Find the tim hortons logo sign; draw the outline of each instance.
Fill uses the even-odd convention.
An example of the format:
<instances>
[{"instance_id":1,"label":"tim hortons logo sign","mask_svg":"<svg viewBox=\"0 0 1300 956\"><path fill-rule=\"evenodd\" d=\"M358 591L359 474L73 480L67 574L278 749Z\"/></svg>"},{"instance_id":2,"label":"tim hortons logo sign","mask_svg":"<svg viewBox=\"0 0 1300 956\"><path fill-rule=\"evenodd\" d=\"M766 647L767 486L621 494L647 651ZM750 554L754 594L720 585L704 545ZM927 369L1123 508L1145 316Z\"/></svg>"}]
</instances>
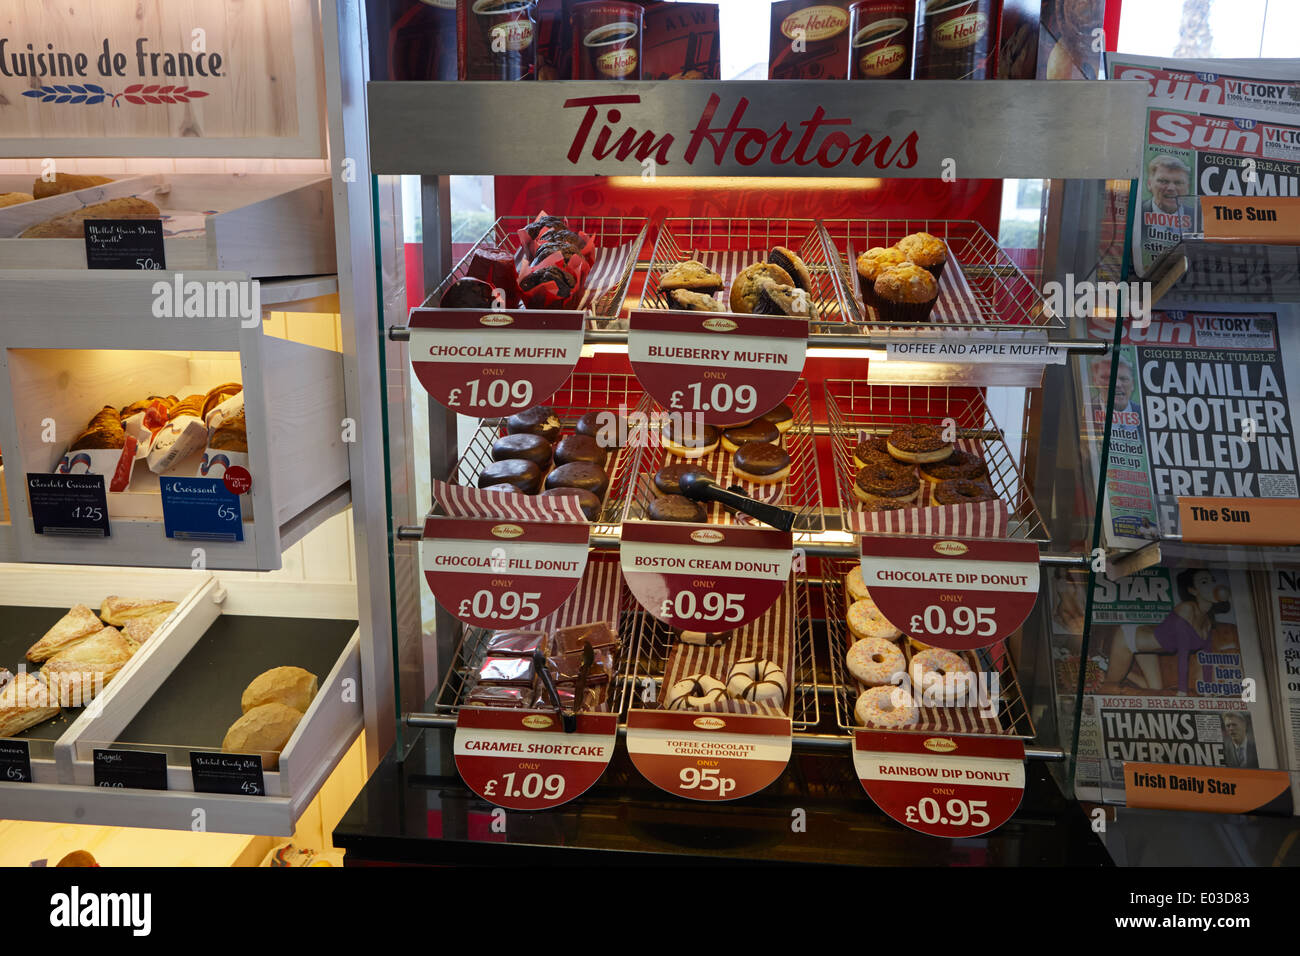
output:
<instances>
[{"instance_id":1,"label":"tim hortons logo sign","mask_svg":"<svg viewBox=\"0 0 1300 956\"><path fill-rule=\"evenodd\" d=\"M910 169L918 163L919 134L914 128L896 142L894 137L854 129L851 118L831 116L818 104L792 128L787 121L773 129L745 124L745 117L751 103L748 97L740 96L727 116L720 95L712 93L688 137L681 140L673 133L637 128L625 119L624 110L642 102L639 94L613 94L565 100L564 109L581 110L581 119L566 156L575 165L585 159L651 160L661 168L677 162L690 166L752 166L764 161L778 166L836 168L841 166Z\"/></svg>"}]
</instances>

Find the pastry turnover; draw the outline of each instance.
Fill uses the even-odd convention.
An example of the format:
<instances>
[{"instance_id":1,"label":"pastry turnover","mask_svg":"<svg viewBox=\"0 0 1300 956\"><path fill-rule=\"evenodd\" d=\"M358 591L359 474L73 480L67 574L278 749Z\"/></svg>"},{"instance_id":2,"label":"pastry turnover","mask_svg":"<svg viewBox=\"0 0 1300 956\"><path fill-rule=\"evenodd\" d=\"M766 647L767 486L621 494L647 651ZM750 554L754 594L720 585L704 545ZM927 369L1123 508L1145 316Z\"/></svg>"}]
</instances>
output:
<instances>
[{"instance_id":1,"label":"pastry turnover","mask_svg":"<svg viewBox=\"0 0 1300 956\"><path fill-rule=\"evenodd\" d=\"M81 702L87 701L111 681L130 659L137 646L123 637L115 627L104 627L101 631L70 648L55 655L44 663L41 674L52 691L56 692L60 701L74 701L79 688Z\"/></svg>"},{"instance_id":2,"label":"pastry turnover","mask_svg":"<svg viewBox=\"0 0 1300 956\"><path fill-rule=\"evenodd\" d=\"M69 451L104 449L122 449L125 445L126 437L119 412L111 406L104 406L94 417L83 431L77 436L69 447Z\"/></svg>"},{"instance_id":3,"label":"pastry turnover","mask_svg":"<svg viewBox=\"0 0 1300 956\"><path fill-rule=\"evenodd\" d=\"M128 619L122 627L122 634L129 640L139 645L146 643L163 623L171 612L167 607L158 611L136 618Z\"/></svg>"},{"instance_id":4,"label":"pastry turnover","mask_svg":"<svg viewBox=\"0 0 1300 956\"><path fill-rule=\"evenodd\" d=\"M10 737L58 715L61 711L56 698L52 697L46 684L39 676L22 671L0 690L0 738Z\"/></svg>"},{"instance_id":5,"label":"pastry turnover","mask_svg":"<svg viewBox=\"0 0 1300 956\"><path fill-rule=\"evenodd\" d=\"M105 624L85 605L78 604L71 609L39 640L26 651L27 660L34 663L39 663L77 644L102 630Z\"/></svg>"},{"instance_id":6,"label":"pastry turnover","mask_svg":"<svg viewBox=\"0 0 1300 956\"><path fill-rule=\"evenodd\" d=\"M132 599L112 595L105 598L100 610L100 615L104 623L117 627L123 626L129 620L151 616L162 612L164 616L178 606L176 602L154 599Z\"/></svg>"}]
</instances>

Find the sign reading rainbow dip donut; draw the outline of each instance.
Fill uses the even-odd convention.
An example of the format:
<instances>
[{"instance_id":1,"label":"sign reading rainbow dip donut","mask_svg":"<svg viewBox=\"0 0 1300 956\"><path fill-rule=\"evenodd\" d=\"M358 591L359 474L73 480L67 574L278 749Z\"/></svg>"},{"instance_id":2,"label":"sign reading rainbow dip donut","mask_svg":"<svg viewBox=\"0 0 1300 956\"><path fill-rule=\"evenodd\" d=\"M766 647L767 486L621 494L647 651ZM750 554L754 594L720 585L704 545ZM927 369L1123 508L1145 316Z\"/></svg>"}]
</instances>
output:
<instances>
[{"instance_id":1,"label":"sign reading rainbow dip donut","mask_svg":"<svg viewBox=\"0 0 1300 956\"><path fill-rule=\"evenodd\" d=\"M628 715L626 744L633 763L645 778L664 791L689 799L711 802L739 799L764 789L783 773L792 752L792 721L787 717L697 712L674 712L631 709Z\"/></svg>"},{"instance_id":2,"label":"sign reading rainbow dip donut","mask_svg":"<svg viewBox=\"0 0 1300 956\"><path fill-rule=\"evenodd\" d=\"M706 424L726 426L749 421L776 407L789 396L802 375L807 350L808 324L805 320L729 313L634 310L629 318L628 351L630 364L641 385L665 410L700 415Z\"/></svg>"},{"instance_id":3,"label":"sign reading rainbow dip donut","mask_svg":"<svg viewBox=\"0 0 1300 956\"><path fill-rule=\"evenodd\" d=\"M587 567L589 528L585 523L430 517L426 521L424 538L420 544L420 560L427 582L439 604L458 620L475 627L502 629L532 626L558 608L574 593Z\"/></svg>"},{"instance_id":4,"label":"sign reading rainbow dip donut","mask_svg":"<svg viewBox=\"0 0 1300 956\"><path fill-rule=\"evenodd\" d=\"M867 794L891 818L914 830L934 836L956 838L977 836L998 828L1016 812L1024 793L1024 743L1015 739L859 730L855 734L853 752L854 767Z\"/></svg>"},{"instance_id":5,"label":"sign reading rainbow dip donut","mask_svg":"<svg viewBox=\"0 0 1300 956\"><path fill-rule=\"evenodd\" d=\"M474 309L416 309L411 312L409 354L416 376L431 397L454 412L477 418L505 416L544 402L568 380L577 364L582 349L584 313L580 311L521 310L484 312Z\"/></svg>"},{"instance_id":6,"label":"sign reading rainbow dip donut","mask_svg":"<svg viewBox=\"0 0 1300 956\"><path fill-rule=\"evenodd\" d=\"M779 598L789 578L793 559L793 537L790 532L725 525L677 524L631 521L623 524L619 559L625 581L640 604L654 617L678 629L714 632L742 627L764 615Z\"/></svg>"},{"instance_id":7,"label":"sign reading rainbow dip donut","mask_svg":"<svg viewBox=\"0 0 1300 956\"><path fill-rule=\"evenodd\" d=\"M898 629L924 643L951 650L968 650L990 646L1016 632L1036 604L1039 587L1038 546L1032 542L992 540L879 537L864 536L861 540L862 581L882 614Z\"/></svg>"}]
</instances>

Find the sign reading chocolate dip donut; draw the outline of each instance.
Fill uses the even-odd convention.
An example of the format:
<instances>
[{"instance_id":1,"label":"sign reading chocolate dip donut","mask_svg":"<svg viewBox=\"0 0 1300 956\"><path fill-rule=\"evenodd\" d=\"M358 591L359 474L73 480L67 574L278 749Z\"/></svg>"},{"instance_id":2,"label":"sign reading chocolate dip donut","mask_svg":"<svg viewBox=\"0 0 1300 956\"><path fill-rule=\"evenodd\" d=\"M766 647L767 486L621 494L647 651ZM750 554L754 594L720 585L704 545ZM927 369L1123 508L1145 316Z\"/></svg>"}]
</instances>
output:
<instances>
[{"instance_id":1,"label":"sign reading chocolate dip donut","mask_svg":"<svg viewBox=\"0 0 1300 956\"><path fill-rule=\"evenodd\" d=\"M849 79L907 79L911 77L914 3L909 0L863 0L850 6L850 46Z\"/></svg>"},{"instance_id":2,"label":"sign reading chocolate dip donut","mask_svg":"<svg viewBox=\"0 0 1300 956\"><path fill-rule=\"evenodd\" d=\"M458 620L475 627L498 629L532 626L562 605L575 591L587 566L589 531L587 524L431 517L426 520L424 539L420 542L420 562L428 584L439 604Z\"/></svg>"},{"instance_id":3,"label":"sign reading chocolate dip donut","mask_svg":"<svg viewBox=\"0 0 1300 956\"><path fill-rule=\"evenodd\" d=\"M545 401L569 379L581 355L584 313L577 311L522 310L485 313L471 309L414 309L410 319L410 358L417 377L432 398L451 410L479 419L512 414Z\"/></svg>"},{"instance_id":4,"label":"sign reading chocolate dip donut","mask_svg":"<svg viewBox=\"0 0 1300 956\"><path fill-rule=\"evenodd\" d=\"M887 815L907 827L932 836L951 838L973 837L996 829L1012 816L1021 803L1025 783L1023 742L1016 739L860 730L855 733L853 752L854 766L864 790Z\"/></svg>"},{"instance_id":5,"label":"sign reading chocolate dip donut","mask_svg":"<svg viewBox=\"0 0 1300 956\"><path fill-rule=\"evenodd\" d=\"M1039 588L1038 546L1032 542L999 540L880 537L864 536L861 540L862 580L880 611L894 627L924 643L951 650L967 650L990 646L1017 631L1036 604Z\"/></svg>"},{"instance_id":6,"label":"sign reading chocolate dip donut","mask_svg":"<svg viewBox=\"0 0 1300 956\"><path fill-rule=\"evenodd\" d=\"M639 4L604 0L576 4L573 11L574 79L605 80L640 80L642 68L643 9Z\"/></svg>"},{"instance_id":7,"label":"sign reading chocolate dip donut","mask_svg":"<svg viewBox=\"0 0 1300 956\"><path fill-rule=\"evenodd\" d=\"M996 0L922 0L918 13L920 20L917 36L916 77L920 79L986 79L992 75L994 53L997 43Z\"/></svg>"},{"instance_id":8,"label":"sign reading chocolate dip donut","mask_svg":"<svg viewBox=\"0 0 1300 956\"><path fill-rule=\"evenodd\" d=\"M629 320L628 345L629 362L642 387L668 411L702 415L703 422L721 427L746 422L776 407L789 396L801 376L806 357L808 326L807 321L747 314L679 312L652 309L632 311Z\"/></svg>"},{"instance_id":9,"label":"sign reading chocolate dip donut","mask_svg":"<svg viewBox=\"0 0 1300 956\"><path fill-rule=\"evenodd\" d=\"M458 32L464 51L461 61L460 75L463 80L518 80L535 78L536 34L535 12L536 0L467 0L457 6Z\"/></svg>"}]
</instances>

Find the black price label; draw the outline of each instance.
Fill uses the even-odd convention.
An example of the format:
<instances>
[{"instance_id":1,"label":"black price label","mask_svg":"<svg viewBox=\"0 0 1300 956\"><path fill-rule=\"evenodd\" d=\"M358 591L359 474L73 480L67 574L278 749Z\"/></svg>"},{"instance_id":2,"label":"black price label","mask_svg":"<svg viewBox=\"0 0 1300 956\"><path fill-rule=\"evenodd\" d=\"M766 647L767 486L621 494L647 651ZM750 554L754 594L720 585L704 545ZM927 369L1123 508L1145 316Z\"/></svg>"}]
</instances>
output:
<instances>
[{"instance_id":1,"label":"black price label","mask_svg":"<svg viewBox=\"0 0 1300 956\"><path fill-rule=\"evenodd\" d=\"M167 772L166 755L162 753L104 749L93 749L92 754L94 785L99 787L167 790Z\"/></svg>"},{"instance_id":2,"label":"black price label","mask_svg":"<svg viewBox=\"0 0 1300 956\"><path fill-rule=\"evenodd\" d=\"M203 792L248 795L265 795L266 791L261 760L259 755L200 752L190 752L190 760L195 792Z\"/></svg>"},{"instance_id":3,"label":"black price label","mask_svg":"<svg viewBox=\"0 0 1300 956\"><path fill-rule=\"evenodd\" d=\"M166 268L163 230L161 220L86 220L84 233L88 269L116 269L161 270Z\"/></svg>"},{"instance_id":4,"label":"black price label","mask_svg":"<svg viewBox=\"0 0 1300 956\"><path fill-rule=\"evenodd\" d=\"M7 783L29 782L33 781L30 759L29 748L26 741L14 740L0 740L0 782Z\"/></svg>"},{"instance_id":5,"label":"black price label","mask_svg":"<svg viewBox=\"0 0 1300 956\"><path fill-rule=\"evenodd\" d=\"M110 529L104 479L102 475L67 475L28 473L27 478L29 500L35 532L39 534L63 534L104 537L110 536Z\"/></svg>"}]
</instances>

